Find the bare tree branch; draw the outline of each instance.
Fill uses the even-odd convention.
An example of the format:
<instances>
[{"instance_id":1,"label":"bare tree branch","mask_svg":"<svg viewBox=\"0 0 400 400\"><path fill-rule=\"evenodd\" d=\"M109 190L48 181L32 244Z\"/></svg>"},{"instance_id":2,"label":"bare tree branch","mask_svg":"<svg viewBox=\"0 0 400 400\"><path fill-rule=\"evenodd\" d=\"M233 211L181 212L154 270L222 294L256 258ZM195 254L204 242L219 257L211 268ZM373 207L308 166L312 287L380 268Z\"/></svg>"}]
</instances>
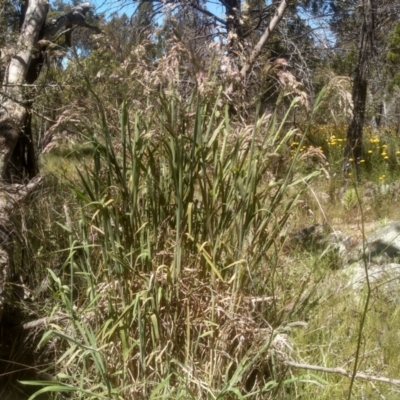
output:
<instances>
[{"instance_id":1,"label":"bare tree branch","mask_svg":"<svg viewBox=\"0 0 400 400\"><path fill-rule=\"evenodd\" d=\"M87 23L85 17L90 8L90 3L83 3L78 6L73 8L70 13L62 16L56 20L52 22L45 27L45 38L48 38L58 32L65 27L67 28L66 35L69 33L74 25L88 28L98 33L101 33L101 29L96 26ZM67 39L67 42L70 46L70 40Z\"/></svg>"},{"instance_id":2,"label":"bare tree branch","mask_svg":"<svg viewBox=\"0 0 400 400\"><path fill-rule=\"evenodd\" d=\"M216 21L220 23L225 26L227 25L227 22L224 20L218 17L211 12L198 5L193 2L192 1L191 6L200 12L212 18Z\"/></svg>"},{"instance_id":3,"label":"bare tree branch","mask_svg":"<svg viewBox=\"0 0 400 400\"><path fill-rule=\"evenodd\" d=\"M353 374L349 372L342 368L336 367L338 368L331 368L314 365L307 364L303 364L287 361L285 364L290 367L299 369L303 369L323 372L328 373L339 374L351 379ZM398 386L400 387L400 380L379 376L372 375L362 372L358 372L355 374L355 378L364 380L380 382Z\"/></svg>"},{"instance_id":4,"label":"bare tree branch","mask_svg":"<svg viewBox=\"0 0 400 400\"><path fill-rule=\"evenodd\" d=\"M254 64L261 52L263 47L278 24L281 21L288 6L288 0L281 0L278 8L274 16L269 23L268 27L266 29L256 45L252 51L248 60L241 69L240 74L244 79L247 74Z\"/></svg>"}]
</instances>

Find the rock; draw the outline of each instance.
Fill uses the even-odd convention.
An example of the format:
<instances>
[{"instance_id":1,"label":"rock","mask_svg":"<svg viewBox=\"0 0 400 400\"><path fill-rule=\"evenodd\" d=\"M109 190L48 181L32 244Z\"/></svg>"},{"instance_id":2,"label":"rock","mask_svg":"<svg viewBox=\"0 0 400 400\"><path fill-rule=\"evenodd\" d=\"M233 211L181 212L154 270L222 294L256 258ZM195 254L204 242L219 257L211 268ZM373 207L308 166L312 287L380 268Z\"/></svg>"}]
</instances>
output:
<instances>
[{"instance_id":1,"label":"rock","mask_svg":"<svg viewBox=\"0 0 400 400\"><path fill-rule=\"evenodd\" d=\"M329 275L324 288L329 295L345 289L349 290L349 294L354 295L356 299L360 299L361 291L367 287L368 280L374 295L400 304L400 221L390 223L384 227L376 230L365 238L365 253L361 239L355 244L353 238L349 237L338 231L326 233L319 227L310 227L297 232L297 237L304 240L312 233L317 233L314 237L320 247L313 247L319 251L322 251L321 255L325 254L332 247L339 260L334 259L330 269L336 269L341 266L342 270Z\"/></svg>"},{"instance_id":2,"label":"rock","mask_svg":"<svg viewBox=\"0 0 400 400\"><path fill-rule=\"evenodd\" d=\"M301 247L307 248L316 246L320 246L322 242L326 236L326 229L323 225L319 224L315 224L310 226L309 226L297 231L290 234L292 244L298 245Z\"/></svg>"},{"instance_id":3,"label":"rock","mask_svg":"<svg viewBox=\"0 0 400 400\"><path fill-rule=\"evenodd\" d=\"M374 286L378 282L387 286L385 289L393 289L398 292L397 296L400 295L398 282L400 279L400 264L396 263L388 263L386 264L369 264L368 270L368 277L370 285ZM359 290L365 287L366 281L367 283L365 265L363 261L352 264L344 273L349 277L349 283L355 290Z\"/></svg>"},{"instance_id":4,"label":"rock","mask_svg":"<svg viewBox=\"0 0 400 400\"><path fill-rule=\"evenodd\" d=\"M349 250L352 245L352 239L346 236L340 231L332 231L329 227L319 224L315 224L295 232L291 234L291 244L313 251L317 251L321 253L327 253L330 249L336 256L337 254L336 260L332 266L335 269L343 267L347 262Z\"/></svg>"},{"instance_id":5,"label":"rock","mask_svg":"<svg viewBox=\"0 0 400 400\"><path fill-rule=\"evenodd\" d=\"M341 231L333 231L327 226L319 224L316 224L309 226L295 232L291 233L291 241L303 247L307 247L311 246L314 248L323 249L327 249L328 247L339 248L343 251L350 246L351 240L350 238L345 236Z\"/></svg>"},{"instance_id":6,"label":"rock","mask_svg":"<svg viewBox=\"0 0 400 400\"><path fill-rule=\"evenodd\" d=\"M350 268L356 271L356 278L360 276L364 273L365 277L364 255L373 276L380 276L393 271L396 265L400 265L400 222L390 222L387 226L377 230L368 236L365 241L365 250L362 241L354 244L354 239L345 235L339 231L329 232L329 228L323 225L317 224L304 228L291 234L291 244L322 253L332 250L337 257L332 268L342 268L346 269Z\"/></svg>"},{"instance_id":7,"label":"rock","mask_svg":"<svg viewBox=\"0 0 400 400\"><path fill-rule=\"evenodd\" d=\"M352 238L346 236L340 231L334 231L328 235L324 240L325 248L334 250L339 257L340 261L340 266L342 269L347 262L347 257L349 250L352 245Z\"/></svg>"},{"instance_id":8,"label":"rock","mask_svg":"<svg viewBox=\"0 0 400 400\"><path fill-rule=\"evenodd\" d=\"M384 298L391 302L400 303L400 293L399 289L400 275L400 263L392 263L380 264L370 263L367 270L369 283L375 299L379 297ZM363 261L356 262L347 268L341 271L342 282L346 282L345 288L346 286L356 298L360 299L359 295L363 289L367 288L367 280L365 266Z\"/></svg>"},{"instance_id":9,"label":"rock","mask_svg":"<svg viewBox=\"0 0 400 400\"><path fill-rule=\"evenodd\" d=\"M376 183L372 182L367 182L364 184L362 196L364 200L374 200L379 192L379 187Z\"/></svg>"},{"instance_id":10,"label":"rock","mask_svg":"<svg viewBox=\"0 0 400 400\"><path fill-rule=\"evenodd\" d=\"M374 232L366 238L365 249L365 254L369 262L373 261L376 263L387 263L388 260L398 260L400 257L400 222L393 222ZM350 252L348 258L350 263L356 262L362 259L364 252L363 243L361 242Z\"/></svg>"},{"instance_id":11,"label":"rock","mask_svg":"<svg viewBox=\"0 0 400 400\"><path fill-rule=\"evenodd\" d=\"M350 251L347 257L349 261L343 273L350 286L356 291L358 291L366 287L367 282L366 273L367 271L370 285L374 289L379 287L382 293L389 296L393 300L400 301L399 280L400 282L400 222L393 222L367 236L365 243L365 257L364 259L363 242L357 244L354 249Z\"/></svg>"},{"instance_id":12,"label":"rock","mask_svg":"<svg viewBox=\"0 0 400 400\"><path fill-rule=\"evenodd\" d=\"M367 201L371 202L376 200L377 198L382 197L386 197L386 198L390 197L391 200L396 202L399 200L400 186L400 180L388 184L383 182L379 184L371 182L365 182L362 192L362 198Z\"/></svg>"}]
</instances>

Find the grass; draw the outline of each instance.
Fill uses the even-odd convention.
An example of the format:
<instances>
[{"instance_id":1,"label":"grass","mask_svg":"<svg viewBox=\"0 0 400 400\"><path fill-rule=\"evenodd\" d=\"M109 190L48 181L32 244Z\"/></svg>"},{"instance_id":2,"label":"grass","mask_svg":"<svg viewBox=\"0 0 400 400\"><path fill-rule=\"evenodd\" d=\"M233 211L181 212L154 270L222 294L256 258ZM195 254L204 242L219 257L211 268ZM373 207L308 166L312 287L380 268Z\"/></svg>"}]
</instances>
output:
<instances>
[{"instance_id":1,"label":"grass","mask_svg":"<svg viewBox=\"0 0 400 400\"><path fill-rule=\"evenodd\" d=\"M298 180L292 180L294 162L285 161L284 150L294 131L283 131L284 122L264 117L243 128L233 128L226 110L204 102L194 93L190 102L184 105L175 98L159 97L161 114L152 116L136 113L131 116L125 103L120 110L120 137L111 137L102 114L98 116L97 125L87 126L87 140L93 147L93 160L77 168L81 184L70 181L79 205L79 218L72 218L68 204L64 205L65 221L62 225L69 240L69 251L63 265L62 278L49 269L56 299L53 314L69 316L66 324L52 324L41 340L41 347L57 340L56 381L38 391L72 392L79 398L211 398L218 399L247 396L247 398L285 397L291 386L302 380L301 375L294 380L286 374L282 357L290 346L280 332L282 277L278 260L282 245L276 238L284 238L287 222L297 199L318 170ZM272 163L280 163L287 171L278 179L270 172ZM261 310L255 312L254 305L260 302Z\"/></svg>"},{"instance_id":2,"label":"grass","mask_svg":"<svg viewBox=\"0 0 400 400\"><path fill-rule=\"evenodd\" d=\"M374 130L367 126L364 131L364 146L363 151L364 157L360 160L356 160L350 159L350 161L359 166L362 179L368 179L375 182L390 181L395 180L399 172L400 162L400 141L395 129L390 127L384 127ZM307 140L303 142L300 148L300 152L306 152L310 149L316 148L320 149L324 156L329 159L330 165L330 173L333 175L340 175L343 168L342 161L347 132L347 127L344 123L332 124L328 124L322 125L314 125L309 130L307 136ZM298 146L298 142L294 141L291 145L293 153Z\"/></svg>"},{"instance_id":3,"label":"grass","mask_svg":"<svg viewBox=\"0 0 400 400\"><path fill-rule=\"evenodd\" d=\"M349 370L354 360L358 331L358 323L363 311L365 296L357 297L351 288L339 290L335 293L326 288L326 292L318 306L318 311L314 313L306 330L297 330L294 335L294 341L299 350L298 357L305 363L330 367L341 367ZM399 311L399 307L388 292L378 285L372 289L371 301L366 314L366 322L363 330L359 370L383 376L397 376L396 368L398 364L397 357L396 342L393 337L399 329L397 316ZM320 399L330 399L334 393L335 398L344 398L348 397L349 380L338 375L326 374L319 375L330 383L325 386L303 386L303 398L310 396ZM400 393L397 387L373 382L356 381L353 390L353 397L357 399L360 394L374 398L396 399ZM338 287L338 280L334 277L333 286Z\"/></svg>"},{"instance_id":4,"label":"grass","mask_svg":"<svg viewBox=\"0 0 400 400\"><path fill-rule=\"evenodd\" d=\"M85 143L79 160L50 155L44 160L46 172L57 171L58 178L48 179L48 191L31 208L27 220L37 228L27 232L24 224L18 225L32 258L34 281L40 281L47 275L49 282L43 293L35 294L46 298L45 309L36 308L37 316L47 316L48 324L37 331L35 351L48 361L43 371L52 375L55 381L22 379L22 384L37 391L30 399L46 393L65 394L74 399L316 399L347 398L351 381L338 375L287 368L288 360L329 367L342 367L350 371L354 364L356 350L360 355L357 369L395 378L399 367L396 355L397 305L386 292L374 287L368 304L345 286L345 278L337 268L336 254L288 246L289 233L298 227L318 222L333 225L334 217L354 223L369 206L372 210L365 218L375 218L376 204L361 203L351 183L340 199L337 192L343 181L334 175L340 153L328 152L321 137L308 126L305 137L299 139L299 131L287 129L287 119L297 104L294 100L284 119L264 115L247 124L233 120L217 95L213 102L194 91L185 101L172 90L148 101L157 103L143 112L124 102L118 112L119 125L110 128L101 99L93 93L96 114L86 118L79 128ZM355 380L352 390L353 396L396 398L398 390L393 386ZM377 174L386 171L394 179L395 173L381 156ZM321 139L310 153L306 138L312 137ZM380 212L386 216L387 196L383 194ZM365 162L365 176L379 182L379 176L371 175ZM366 323L361 331L360 319L364 314Z\"/></svg>"}]
</instances>

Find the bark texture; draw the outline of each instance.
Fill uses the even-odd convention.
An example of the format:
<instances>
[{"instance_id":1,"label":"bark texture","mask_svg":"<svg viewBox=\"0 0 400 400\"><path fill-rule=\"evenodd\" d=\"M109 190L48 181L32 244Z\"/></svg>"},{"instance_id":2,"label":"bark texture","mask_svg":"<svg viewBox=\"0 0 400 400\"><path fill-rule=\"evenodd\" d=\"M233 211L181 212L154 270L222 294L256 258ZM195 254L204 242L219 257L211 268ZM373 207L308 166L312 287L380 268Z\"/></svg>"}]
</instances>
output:
<instances>
[{"instance_id":1,"label":"bark texture","mask_svg":"<svg viewBox=\"0 0 400 400\"><path fill-rule=\"evenodd\" d=\"M3 89L4 93L0 99L0 176L4 178L7 167L19 138L21 131L25 124L27 117L27 110L23 93L22 86L25 82L26 76L30 66L34 49L36 45L47 14L48 5L46 0L31 0L27 6L24 20L17 45L17 50L8 66L3 83Z\"/></svg>"}]
</instances>

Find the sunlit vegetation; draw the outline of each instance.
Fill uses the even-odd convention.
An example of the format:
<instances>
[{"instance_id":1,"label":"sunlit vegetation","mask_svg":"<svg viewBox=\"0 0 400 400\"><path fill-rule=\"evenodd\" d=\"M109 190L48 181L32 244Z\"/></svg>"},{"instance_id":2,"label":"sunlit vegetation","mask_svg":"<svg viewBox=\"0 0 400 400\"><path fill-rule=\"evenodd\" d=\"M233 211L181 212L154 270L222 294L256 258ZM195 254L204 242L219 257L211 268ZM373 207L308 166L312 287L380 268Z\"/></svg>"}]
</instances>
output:
<instances>
[{"instance_id":1,"label":"sunlit vegetation","mask_svg":"<svg viewBox=\"0 0 400 400\"><path fill-rule=\"evenodd\" d=\"M385 52L380 50L372 69L362 141L362 156L344 157L353 113L351 74L358 61L358 48L346 35L360 35L361 17L347 0L330 11L329 35L335 35L338 48L330 53L311 33L302 13L290 4L283 20L244 78L240 73L269 22L270 4L245 2L242 21L218 32L204 15L190 7L161 9L156 1L141 3L133 17L120 13L96 16L92 10L87 20L102 27L102 34L93 35L77 27L72 48L66 46L64 34L57 38L57 45L47 50L45 66L34 85L26 89L31 97L32 129L43 185L13 211L13 249L15 302L8 308L0 355L0 398L43 399L219 399L398 399L400 383L375 380L367 377L400 378L398 296L395 290L384 291L381 283L355 290L346 271L346 261L333 249L297 238L299 230L319 225L323 236L338 230L355 242L398 215L400 160L399 121L395 104L396 76L399 27L391 23ZM305 1L295 3L314 16L323 15L323 6ZM56 18L71 7L59 0L49 14ZM384 63L384 79L380 75L378 61ZM361 380L356 372L367 374ZM8 35L0 29L0 38Z\"/></svg>"}]
</instances>

